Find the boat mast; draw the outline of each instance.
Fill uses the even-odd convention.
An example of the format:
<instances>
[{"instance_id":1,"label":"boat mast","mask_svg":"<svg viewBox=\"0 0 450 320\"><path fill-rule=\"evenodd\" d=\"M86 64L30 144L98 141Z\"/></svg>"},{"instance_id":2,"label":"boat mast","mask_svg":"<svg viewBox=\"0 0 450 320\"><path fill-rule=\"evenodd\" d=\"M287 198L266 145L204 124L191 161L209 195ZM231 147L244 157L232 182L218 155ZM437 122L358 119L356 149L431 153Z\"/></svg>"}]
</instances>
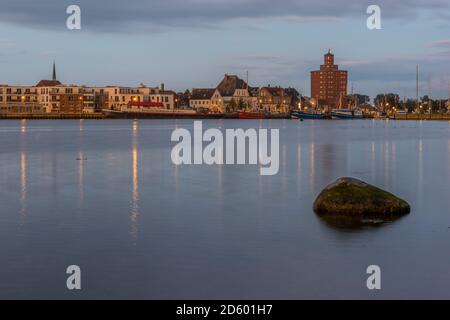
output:
<instances>
[{"instance_id":1,"label":"boat mast","mask_svg":"<svg viewBox=\"0 0 450 320\"><path fill-rule=\"evenodd\" d=\"M448 81L448 106L447 106L450 110L450 78Z\"/></svg>"},{"instance_id":2,"label":"boat mast","mask_svg":"<svg viewBox=\"0 0 450 320\"><path fill-rule=\"evenodd\" d=\"M419 107L419 65L417 65L416 68L416 109L420 108Z\"/></svg>"},{"instance_id":3,"label":"boat mast","mask_svg":"<svg viewBox=\"0 0 450 320\"><path fill-rule=\"evenodd\" d=\"M431 78L431 73L429 73L428 76L428 102L429 112L431 115L432 111L432 107L433 105L431 96L432 96Z\"/></svg>"}]
</instances>

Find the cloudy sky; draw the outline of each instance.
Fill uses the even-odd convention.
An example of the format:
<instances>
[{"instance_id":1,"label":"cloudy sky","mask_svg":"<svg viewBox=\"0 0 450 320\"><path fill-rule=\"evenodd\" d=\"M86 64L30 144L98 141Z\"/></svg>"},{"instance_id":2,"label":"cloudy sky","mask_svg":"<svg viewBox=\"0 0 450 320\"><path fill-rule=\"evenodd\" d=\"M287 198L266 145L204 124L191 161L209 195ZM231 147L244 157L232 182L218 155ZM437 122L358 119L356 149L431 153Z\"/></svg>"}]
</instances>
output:
<instances>
[{"instance_id":1,"label":"cloudy sky","mask_svg":"<svg viewBox=\"0 0 450 320\"><path fill-rule=\"evenodd\" d=\"M310 94L309 72L322 63L322 56L329 48L335 53L337 64L349 71L350 85L355 91L373 96L377 93L394 91L403 96L415 96L415 66L419 63L421 71L421 95L431 92L433 97L448 97L450 76L450 0L206 0L83 0L79 1L51 0L0 0L0 84L34 84L40 79L50 77L52 60L56 60L59 80L67 84L106 85L110 84L155 86L162 82L168 87L179 90L195 87L215 86L226 73L244 76L248 69L250 84L256 86L269 84L295 87L306 95ZM371 3L381 6L382 30L368 30L366 26L367 8ZM82 30L68 30L66 26L66 8L72 4L80 5Z\"/></svg>"}]
</instances>

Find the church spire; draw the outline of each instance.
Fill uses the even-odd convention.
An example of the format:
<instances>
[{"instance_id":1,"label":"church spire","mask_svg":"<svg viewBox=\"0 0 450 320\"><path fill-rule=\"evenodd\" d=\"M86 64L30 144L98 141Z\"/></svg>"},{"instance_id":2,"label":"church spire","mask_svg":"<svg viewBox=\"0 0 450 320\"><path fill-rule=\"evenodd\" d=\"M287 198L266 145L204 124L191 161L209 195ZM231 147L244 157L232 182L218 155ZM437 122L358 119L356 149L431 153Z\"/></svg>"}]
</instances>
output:
<instances>
[{"instance_id":1,"label":"church spire","mask_svg":"<svg viewBox=\"0 0 450 320\"><path fill-rule=\"evenodd\" d=\"M55 81L57 80L56 75L56 70L55 61L53 61L53 71L52 80Z\"/></svg>"}]
</instances>

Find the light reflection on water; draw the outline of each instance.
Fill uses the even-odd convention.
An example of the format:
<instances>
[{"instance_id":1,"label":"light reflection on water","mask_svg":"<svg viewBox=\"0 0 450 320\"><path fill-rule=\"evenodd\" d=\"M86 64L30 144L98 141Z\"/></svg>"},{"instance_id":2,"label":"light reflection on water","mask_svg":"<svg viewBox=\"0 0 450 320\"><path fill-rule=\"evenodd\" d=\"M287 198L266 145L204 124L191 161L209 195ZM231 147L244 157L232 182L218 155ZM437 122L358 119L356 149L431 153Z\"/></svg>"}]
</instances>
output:
<instances>
[{"instance_id":1,"label":"light reflection on water","mask_svg":"<svg viewBox=\"0 0 450 320\"><path fill-rule=\"evenodd\" d=\"M138 233L138 218L139 202L138 179L138 145L137 141L138 135L138 125L135 121L132 128L132 190L131 213L131 234L134 241L138 240L137 239Z\"/></svg>"},{"instance_id":2,"label":"light reflection on water","mask_svg":"<svg viewBox=\"0 0 450 320\"><path fill-rule=\"evenodd\" d=\"M280 170L277 176L260 176L258 166L176 166L172 164L170 134L177 126L193 130L193 121L183 120L126 121L25 121L0 121L0 143L1 147L0 178L0 250L3 266L0 270L0 297L71 298L64 288L66 266L75 263L86 269L87 278L82 297L141 298L409 298L450 297L448 290L450 284L448 244L450 240L450 219L448 215L450 180L450 122L344 121L294 121L287 120L253 121L218 120L203 122L203 128L280 128ZM391 191L408 200L413 208L410 215L394 223L375 228L345 229L334 228L317 217L311 209L314 199L324 186L341 176L353 176ZM385 285L380 293L367 292L365 268L370 264L381 265Z\"/></svg>"}]
</instances>

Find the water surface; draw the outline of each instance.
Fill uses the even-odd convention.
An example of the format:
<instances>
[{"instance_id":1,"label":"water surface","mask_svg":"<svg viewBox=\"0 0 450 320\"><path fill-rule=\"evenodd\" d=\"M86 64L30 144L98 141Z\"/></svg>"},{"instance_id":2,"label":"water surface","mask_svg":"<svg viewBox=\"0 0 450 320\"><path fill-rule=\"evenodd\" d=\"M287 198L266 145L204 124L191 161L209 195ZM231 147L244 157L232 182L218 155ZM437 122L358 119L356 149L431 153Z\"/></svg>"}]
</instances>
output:
<instances>
[{"instance_id":1,"label":"water surface","mask_svg":"<svg viewBox=\"0 0 450 320\"><path fill-rule=\"evenodd\" d=\"M172 146L170 135L175 127L194 128L191 120L68 120L64 121L0 121L0 298L46 298L245 299L358 298L450 298L450 126L449 122L341 121L250 120L203 120L203 128L280 128L280 170L276 176L260 176L258 166L173 166L170 156ZM412 206L411 214L393 223L374 228L342 229L328 225L313 213L311 207L316 196L328 183L341 176L352 176L386 189L406 199ZM82 268L82 291L75 292L66 290L66 266L77 264ZM369 291L366 287L366 267L374 263L382 268L382 291Z\"/></svg>"}]
</instances>

